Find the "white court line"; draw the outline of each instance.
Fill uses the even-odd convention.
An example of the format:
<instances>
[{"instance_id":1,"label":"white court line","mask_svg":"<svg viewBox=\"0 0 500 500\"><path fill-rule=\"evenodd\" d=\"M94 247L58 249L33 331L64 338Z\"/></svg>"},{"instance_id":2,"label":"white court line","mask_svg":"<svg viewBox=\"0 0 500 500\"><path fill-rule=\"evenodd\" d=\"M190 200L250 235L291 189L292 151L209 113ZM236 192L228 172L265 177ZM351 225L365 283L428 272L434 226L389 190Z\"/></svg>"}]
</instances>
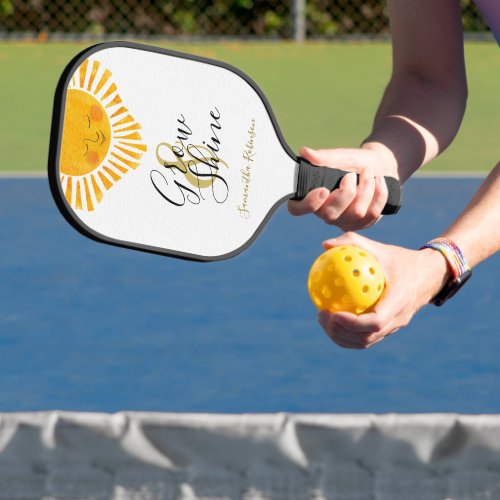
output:
<instances>
[{"instance_id":1,"label":"white court line","mask_svg":"<svg viewBox=\"0 0 500 500\"><path fill-rule=\"evenodd\" d=\"M47 178L47 173L44 171L4 171L0 173L0 178L5 179L32 179Z\"/></svg>"},{"instance_id":2,"label":"white court line","mask_svg":"<svg viewBox=\"0 0 500 500\"><path fill-rule=\"evenodd\" d=\"M421 178L425 179L430 178L436 179L469 178L484 178L488 175L489 171L426 171L415 173L411 178ZM34 179L47 178L47 173L44 171L0 171L0 179Z\"/></svg>"},{"instance_id":3,"label":"white court line","mask_svg":"<svg viewBox=\"0 0 500 500\"><path fill-rule=\"evenodd\" d=\"M425 179L430 178L446 179L453 178L484 178L488 175L489 171L425 171L421 172L416 172L411 178L421 178Z\"/></svg>"}]
</instances>

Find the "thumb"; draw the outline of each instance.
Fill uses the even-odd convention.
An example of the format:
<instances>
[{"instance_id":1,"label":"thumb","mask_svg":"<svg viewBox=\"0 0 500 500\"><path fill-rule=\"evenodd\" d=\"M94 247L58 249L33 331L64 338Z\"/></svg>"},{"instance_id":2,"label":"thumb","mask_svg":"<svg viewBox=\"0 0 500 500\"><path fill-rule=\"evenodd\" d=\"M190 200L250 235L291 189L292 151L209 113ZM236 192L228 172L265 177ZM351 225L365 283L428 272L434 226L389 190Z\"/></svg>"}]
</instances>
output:
<instances>
[{"instance_id":1,"label":"thumb","mask_svg":"<svg viewBox=\"0 0 500 500\"><path fill-rule=\"evenodd\" d=\"M380 264L384 270L384 274L386 274L386 269L388 268L390 256L387 252L387 246L377 241L368 238L352 231L351 232L347 232L337 237L322 242L322 246L326 251L334 247L343 246L356 246L365 250L369 253L373 255Z\"/></svg>"},{"instance_id":2,"label":"thumb","mask_svg":"<svg viewBox=\"0 0 500 500\"><path fill-rule=\"evenodd\" d=\"M316 150L308 147L302 147L298 154L313 164L319 166L326 166L339 168L346 167L355 171L359 170L363 163L364 157L362 151L354 149L339 148L331 149L320 149Z\"/></svg>"},{"instance_id":3,"label":"thumb","mask_svg":"<svg viewBox=\"0 0 500 500\"><path fill-rule=\"evenodd\" d=\"M371 241L364 237L354 232L347 232L335 238L329 239L323 242L322 245L325 249L329 249L336 246L349 245L353 245L362 247L369 251L370 251L370 246Z\"/></svg>"},{"instance_id":4,"label":"thumb","mask_svg":"<svg viewBox=\"0 0 500 500\"><path fill-rule=\"evenodd\" d=\"M320 164L317 162L321 162L319 155L318 156L317 151L311 148L305 146L300 148L299 152L299 156L300 156L315 165L316 165Z\"/></svg>"}]
</instances>

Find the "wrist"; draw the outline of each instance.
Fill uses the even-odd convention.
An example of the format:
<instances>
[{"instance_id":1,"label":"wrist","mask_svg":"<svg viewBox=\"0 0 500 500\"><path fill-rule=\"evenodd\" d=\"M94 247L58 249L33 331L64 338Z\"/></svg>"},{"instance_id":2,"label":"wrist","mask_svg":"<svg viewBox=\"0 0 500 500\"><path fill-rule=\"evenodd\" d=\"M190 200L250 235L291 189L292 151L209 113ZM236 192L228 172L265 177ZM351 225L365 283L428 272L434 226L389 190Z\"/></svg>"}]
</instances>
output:
<instances>
[{"instance_id":1,"label":"wrist","mask_svg":"<svg viewBox=\"0 0 500 500\"><path fill-rule=\"evenodd\" d=\"M447 261L445 257L441 253L429 248L424 248L418 251L422 259L420 265L420 269L424 269L425 271L423 278L424 283L422 285L425 292L425 303L429 303L443 288L453 276Z\"/></svg>"},{"instance_id":2,"label":"wrist","mask_svg":"<svg viewBox=\"0 0 500 500\"><path fill-rule=\"evenodd\" d=\"M387 146L380 142L374 141L367 140L361 144L361 149L368 150L374 152L378 156L380 164L382 167L380 172L376 172L378 173L389 176L399 179L398 164L395 156L393 152Z\"/></svg>"}]
</instances>

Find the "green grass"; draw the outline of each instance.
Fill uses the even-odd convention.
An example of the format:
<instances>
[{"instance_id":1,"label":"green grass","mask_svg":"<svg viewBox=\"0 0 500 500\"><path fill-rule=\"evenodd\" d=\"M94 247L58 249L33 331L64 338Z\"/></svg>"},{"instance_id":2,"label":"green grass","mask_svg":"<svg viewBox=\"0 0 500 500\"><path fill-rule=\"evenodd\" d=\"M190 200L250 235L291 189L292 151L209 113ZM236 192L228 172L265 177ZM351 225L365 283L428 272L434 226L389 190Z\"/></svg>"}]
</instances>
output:
<instances>
[{"instance_id":1,"label":"green grass","mask_svg":"<svg viewBox=\"0 0 500 500\"><path fill-rule=\"evenodd\" d=\"M200 44L168 44L174 49L223 60L240 68L252 77L262 88L270 100L286 140L295 151L302 145L314 147L356 147L370 130L372 118L391 70L390 44L386 43L309 43L302 45L287 43L238 43ZM87 46L86 44L52 43L2 43L0 47L0 138L0 170L40 171L46 168L53 94L59 75L72 56ZM497 85L500 80L500 62L496 45L492 43L467 43L466 52L469 81L469 100L467 112L460 132L452 146L441 157L427 165L426 170L488 170L498 161L499 155L496 142L500 128L498 93Z\"/></svg>"}]
</instances>

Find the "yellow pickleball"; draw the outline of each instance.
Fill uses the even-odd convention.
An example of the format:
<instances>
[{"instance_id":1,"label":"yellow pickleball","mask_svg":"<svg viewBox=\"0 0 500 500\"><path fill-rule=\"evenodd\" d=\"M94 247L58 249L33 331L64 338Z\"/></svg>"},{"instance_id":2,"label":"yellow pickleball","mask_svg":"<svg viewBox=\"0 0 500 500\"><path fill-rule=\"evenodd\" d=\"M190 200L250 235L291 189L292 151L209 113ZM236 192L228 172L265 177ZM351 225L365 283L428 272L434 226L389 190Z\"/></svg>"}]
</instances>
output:
<instances>
[{"instance_id":1,"label":"yellow pickleball","mask_svg":"<svg viewBox=\"0 0 500 500\"><path fill-rule=\"evenodd\" d=\"M358 314L368 312L377 302L385 289L385 279L382 267L375 257L365 250L355 246L340 246L329 249L317 258L310 270L308 280L308 290L314 304L320 309L325 309L333 312L346 311Z\"/></svg>"}]
</instances>

